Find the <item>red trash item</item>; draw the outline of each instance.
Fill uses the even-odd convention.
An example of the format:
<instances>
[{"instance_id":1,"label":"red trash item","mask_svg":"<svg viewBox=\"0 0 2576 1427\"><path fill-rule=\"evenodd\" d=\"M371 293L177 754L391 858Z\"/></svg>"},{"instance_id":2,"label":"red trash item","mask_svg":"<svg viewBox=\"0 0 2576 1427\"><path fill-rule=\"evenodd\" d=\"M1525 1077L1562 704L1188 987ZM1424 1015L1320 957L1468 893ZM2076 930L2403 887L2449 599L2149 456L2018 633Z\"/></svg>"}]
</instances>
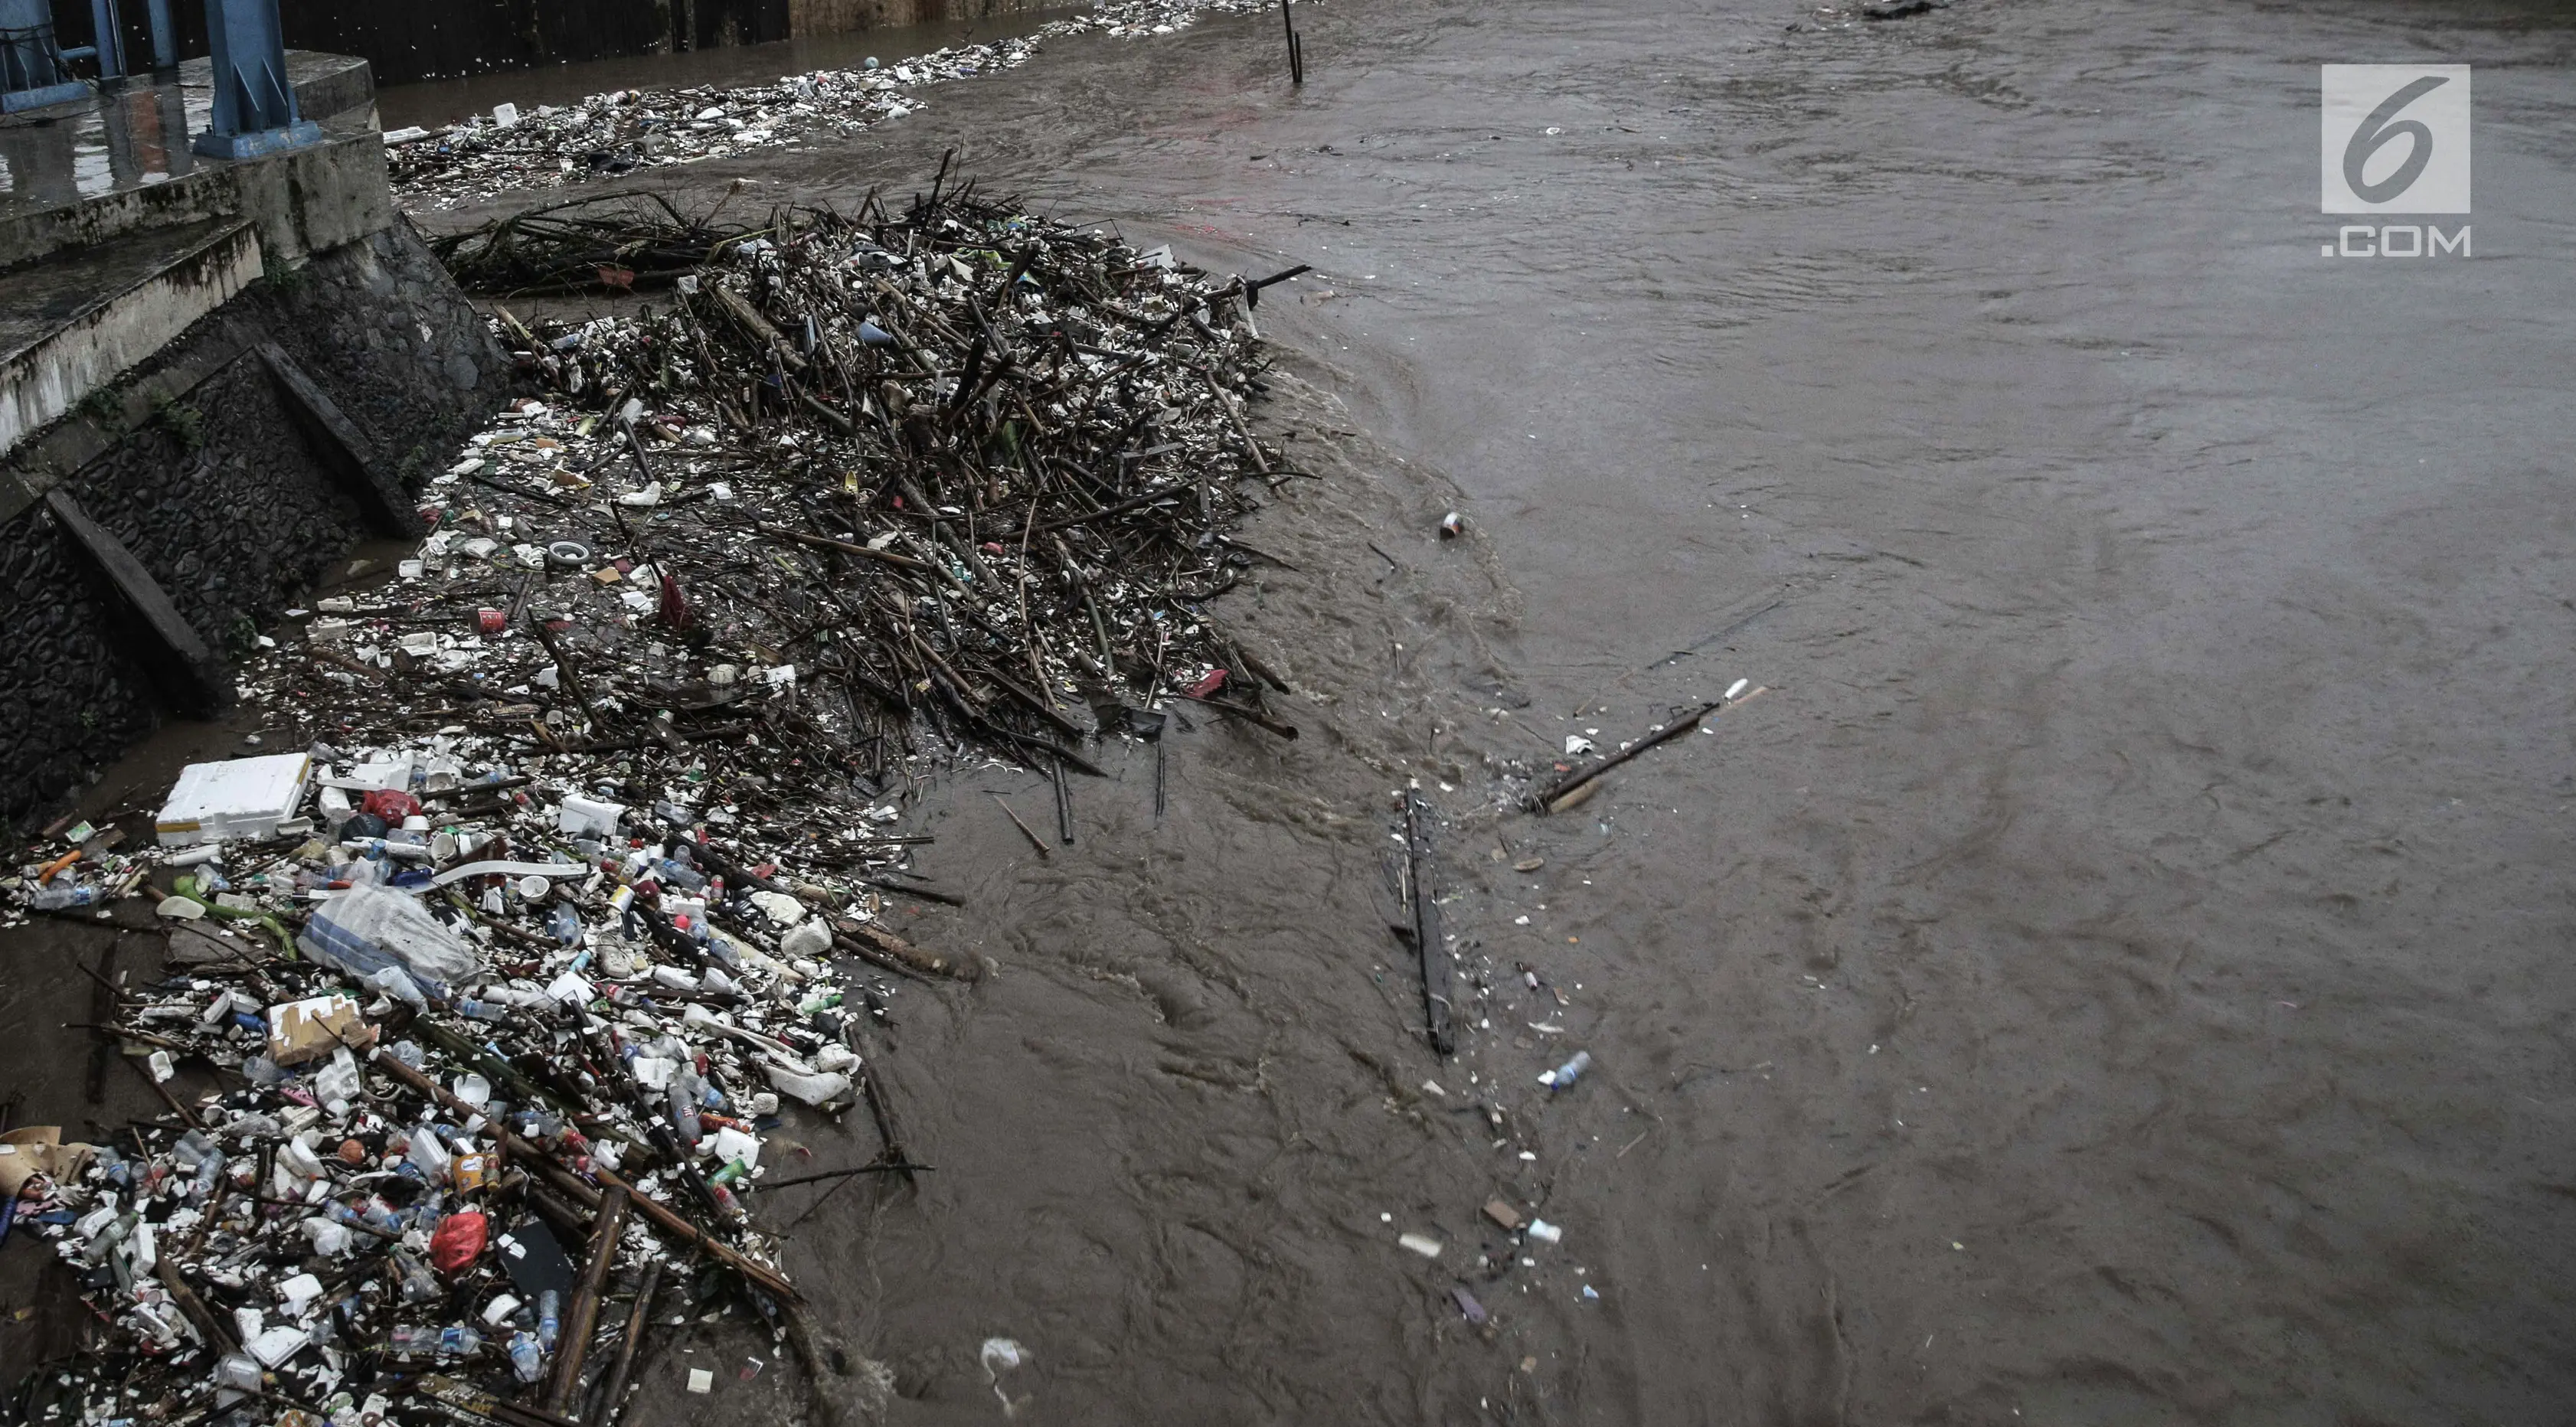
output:
<instances>
[{"instance_id":1,"label":"red trash item","mask_svg":"<svg viewBox=\"0 0 2576 1427\"><path fill-rule=\"evenodd\" d=\"M477 612L477 627L481 633L488 635L498 635L507 629L507 616L504 610L490 607L480 607Z\"/></svg>"},{"instance_id":2,"label":"red trash item","mask_svg":"<svg viewBox=\"0 0 2576 1427\"><path fill-rule=\"evenodd\" d=\"M422 804L412 795L404 791L382 789L367 792L364 797L361 811L383 819L389 824L399 824L403 818L422 813Z\"/></svg>"},{"instance_id":3,"label":"red trash item","mask_svg":"<svg viewBox=\"0 0 2576 1427\"><path fill-rule=\"evenodd\" d=\"M660 580L658 618L664 626L676 630L688 628L692 617L691 609L674 575L664 571Z\"/></svg>"},{"instance_id":4,"label":"red trash item","mask_svg":"<svg viewBox=\"0 0 2576 1427\"><path fill-rule=\"evenodd\" d=\"M440 1221L431 1239L430 1254L433 1265L443 1273L453 1274L473 1263L484 1250L488 1233L488 1220L481 1212L466 1211L448 1215Z\"/></svg>"},{"instance_id":5,"label":"red trash item","mask_svg":"<svg viewBox=\"0 0 2576 1427\"><path fill-rule=\"evenodd\" d=\"M1226 670L1220 667L1192 686L1187 692L1187 696L1196 699L1204 699L1221 689L1226 682Z\"/></svg>"}]
</instances>

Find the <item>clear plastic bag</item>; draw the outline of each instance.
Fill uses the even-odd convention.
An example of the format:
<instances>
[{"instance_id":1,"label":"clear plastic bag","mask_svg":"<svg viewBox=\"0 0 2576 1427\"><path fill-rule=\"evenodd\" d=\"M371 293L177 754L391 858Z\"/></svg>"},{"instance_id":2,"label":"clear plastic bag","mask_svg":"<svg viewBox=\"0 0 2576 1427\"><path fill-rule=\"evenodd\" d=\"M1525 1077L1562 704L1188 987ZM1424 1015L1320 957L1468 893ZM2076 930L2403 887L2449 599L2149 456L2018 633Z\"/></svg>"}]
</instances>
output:
<instances>
[{"instance_id":1,"label":"clear plastic bag","mask_svg":"<svg viewBox=\"0 0 2576 1427\"><path fill-rule=\"evenodd\" d=\"M296 943L307 956L361 981L382 986L372 979L388 967L400 968L413 981L441 999L451 999L456 986L485 972L481 958L460 936L438 920L410 894L379 886L358 886L316 907Z\"/></svg>"}]
</instances>

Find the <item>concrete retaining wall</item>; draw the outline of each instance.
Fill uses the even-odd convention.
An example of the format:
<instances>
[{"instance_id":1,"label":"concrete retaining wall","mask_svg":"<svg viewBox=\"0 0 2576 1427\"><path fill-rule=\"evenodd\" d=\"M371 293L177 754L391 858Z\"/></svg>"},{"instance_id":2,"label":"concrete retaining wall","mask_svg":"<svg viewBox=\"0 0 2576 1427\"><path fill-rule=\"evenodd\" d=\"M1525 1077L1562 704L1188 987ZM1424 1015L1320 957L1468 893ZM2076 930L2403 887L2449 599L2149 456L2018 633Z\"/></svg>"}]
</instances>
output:
<instances>
[{"instance_id":1,"label":"concrete retaining wall","mask_svg":"<svg viewBox=\"0 0 2576 1427\"><path fill-rule=\"evenodd\" d=\"M974 18L1044 8L1037 0L469 0L459 3L358 6L339 0L281 0L281 17L289 45L366 57L379 85L466 76L580 60L761 43L931 21Z\"/></svg>"},{"instance_id":2,"label":"concrete retaining wall","mask_svg":"<svg viewBox=\"0 0 2576 1427\"><path fill-rule=\"evenodd\" d=\"M19 452L0 478L0 823L38 816L158 722L165 700L131 641L137 635L38 496L59 485L144 565L200 639L221 655L240 648L368 532L360 512L284 405L256 350L261 341L277 342L339 405L411 491L505 398L509 360L406 223L255 283L111 391Z\"/></svg>"},{"instance_id":3,"label":"concrete retaining wall","mask_svg":"<svg viewBox=\"0 0 2576 1427\"><path fill-rule=\"evenodd\" d=\"M58 301L76 308L67 324L44 323L45 334L31 345L16 346L0 364L0 454L12 450L28 435L52 423L97 388L157 353L194 323L219 308L263 274L260 244L247 221L218 222L207 232L178 228L168 256L142 238L119 248L143 248L140 275L91 271L106 265L95 256L85 267L77 259L39 276L57 278L69 290L56 293ZM84 280L102 276L112 279L105 287L90 287ZM39 321L53 314L39 309Z\"/></svg>"},{"instance_id":4,"label":"concrete retaining wall","mask_svg":"<svg viewBox=\"0 0 2576 1427\"><path fill-rule=\"evenodd\" d=\"M792 37L839 34L886 27L949 21L963 21L1065 6L1065 0L789 0L789 27Z\"/></svg>"}]
</instances>

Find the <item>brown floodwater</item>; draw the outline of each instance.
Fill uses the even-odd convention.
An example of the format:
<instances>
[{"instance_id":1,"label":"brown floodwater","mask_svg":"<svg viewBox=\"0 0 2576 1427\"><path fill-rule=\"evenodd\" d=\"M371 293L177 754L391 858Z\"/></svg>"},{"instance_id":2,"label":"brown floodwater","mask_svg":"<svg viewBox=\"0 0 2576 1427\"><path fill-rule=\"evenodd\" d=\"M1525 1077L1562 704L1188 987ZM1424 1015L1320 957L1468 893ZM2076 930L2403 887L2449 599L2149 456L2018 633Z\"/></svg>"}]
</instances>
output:
<instances>
[{"instance_id":1,"label":"brown floodwater","mask_svg":"<svg viewBox=\"0 0 2576 1427\"><path fill-rule=\"evenodd\" d=\"M1150 754L1115 746L1073 791L1079 841L1040 862L986 793L1042 823L1042 784L992 770L945 779L920 802L921 868L970 904L911 917L907 934L999 968L974 989L904 990L882 1061L922 1180L845 1188L797 1229L789 1267L847 1343L892 1373L891 1423L2430 1423L2561 1421L2576 1398L2576 991L2566 879L2576 798L2566 658L2575 633L2576 308L2576 20L2546 5L1979 0L1876 25L1790 4L1396 0L1300 7L1310 79L1288 88L1276 18L1220 20L1142 44L1079 38L846 143L691 166L682 181L848 205L873 184L923 188L947 148L987 185L1231 269L1320 268L1262 302L1284 376L1263 417L1309 469L1247 535L1284 560L1228 611L1296 683L1297 743L1205 723L1172 739L1170 813L1152 818ZM2477 65L2475 257L2321 258L2316 65L2401 58ZM1433 1056L1386 882L1394 790L1412 781L1445 811L1443 882L1470 994L1458 1056ZM801 1389L769 1343L718 1323L665 1339L633 1422L792 1416ZM1509 810L1507 775L1562 762L1569 735L1609 746L1742 678L1771 690L1547 819ZM827 1166L876 1153L863 1118L788 1130ZM1497 1197L1563 1226L1562 1242L1512 1250L1479 1212ZM1595 1067L1552 1098L1534 1077L1580 1048ZM1028 1354L996 1383L977 1351L997 1335ZM714 1399L679 1394L688 1367L720 1367ZM821 1190L763 1196L782 1223Z\"/></svg>"}]
</instances>

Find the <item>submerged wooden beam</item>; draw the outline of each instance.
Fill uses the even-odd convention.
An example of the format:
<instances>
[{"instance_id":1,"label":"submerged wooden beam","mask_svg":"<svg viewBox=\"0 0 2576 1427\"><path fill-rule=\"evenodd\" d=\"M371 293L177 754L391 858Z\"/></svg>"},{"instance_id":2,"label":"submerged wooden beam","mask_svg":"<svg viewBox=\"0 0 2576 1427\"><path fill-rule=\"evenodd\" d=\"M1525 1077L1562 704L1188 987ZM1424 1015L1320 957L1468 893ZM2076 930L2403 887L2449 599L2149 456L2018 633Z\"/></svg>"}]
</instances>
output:
<instances>
[{"instance_id":1,"label":"submerged wooden beam","mask_svg":"<svg viewBox=\"0 0 2576 1427\"><path fill-rule=\"evenodd\" d=\"M1407 791L1405 798L1406 884L1414 940L1421 964L1428 1036L1435 1051L1444 1057L1455 1052L1453 1017L1453 969L1441 927L1441 917L1431 882L1433 810L1419 792Z\"/></svg>"},{"instance_id":2,"label":"submerged wooden beam","mask_svg":"<svg viewBox=\"0 0 2576 1427\"><path fill-rule=\"evenodd\" d=\"M588 1259L567 1311L562 1316L553 1372L544 1397L544 1409L560 1415L570 1411L626 1218L631 1194L625 1188L612 1186L603 1192Z\"/></svg>"}]
</instances>

